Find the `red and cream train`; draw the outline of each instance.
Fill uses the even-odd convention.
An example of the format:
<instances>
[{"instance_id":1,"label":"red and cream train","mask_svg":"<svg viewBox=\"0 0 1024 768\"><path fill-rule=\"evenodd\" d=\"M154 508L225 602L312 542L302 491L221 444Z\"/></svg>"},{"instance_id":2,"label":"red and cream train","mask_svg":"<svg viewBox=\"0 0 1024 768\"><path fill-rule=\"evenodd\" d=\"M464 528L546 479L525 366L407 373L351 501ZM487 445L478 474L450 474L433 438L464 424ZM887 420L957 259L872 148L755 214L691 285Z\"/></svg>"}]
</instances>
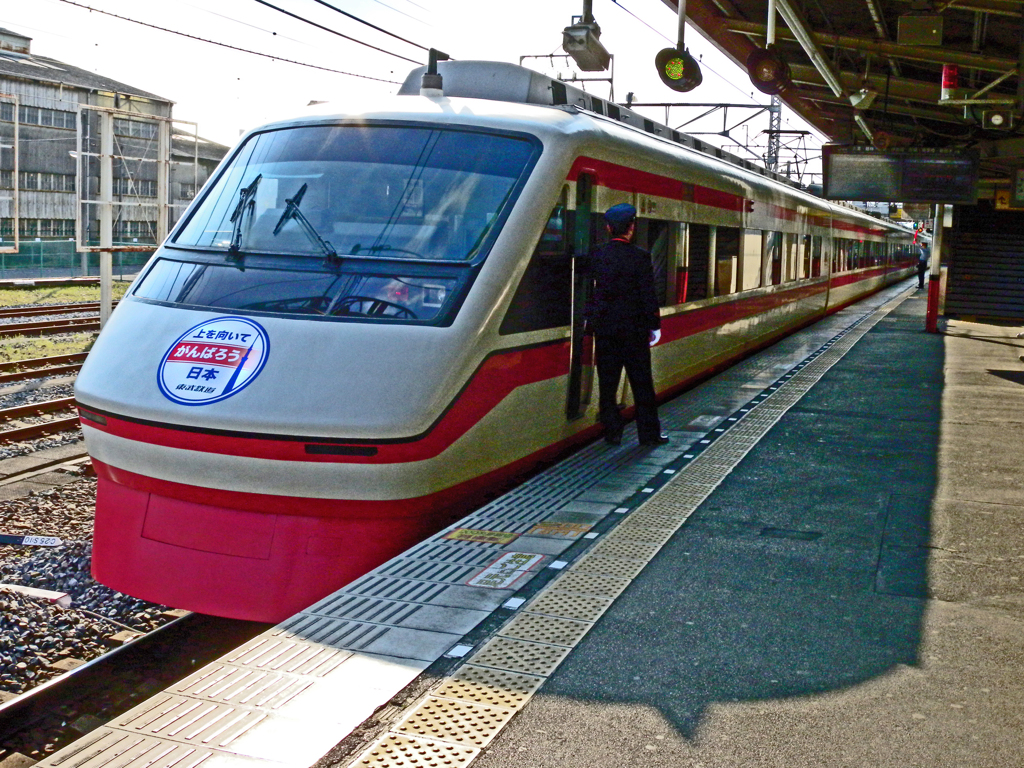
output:
<instances>
[{"instance_id":1,"label":"red and cream train","mask_svg":"<svg viewBox=\"0 0 1024 768\"><path fill-rule=\"evenodd\" d=\"M481 491L597 434L595 384L582 324L586 253L604 237L600 213L620 201L637 205L639 244L652 252L662 303L663 335L652 353L658 393L668 394L816 319L911 273L910 230L819 199L765 172L629 111L517 66L477 62L442 63L445 93L419 90L418 72L381 108L340 115L326 111L262 127L244 136L142 272L103 330L75 387L87 445L99 478L92 571L100 582L140 598L200 612L264 621L280 621L393 556L453 519Z\"/></svg>"}]
</instances>

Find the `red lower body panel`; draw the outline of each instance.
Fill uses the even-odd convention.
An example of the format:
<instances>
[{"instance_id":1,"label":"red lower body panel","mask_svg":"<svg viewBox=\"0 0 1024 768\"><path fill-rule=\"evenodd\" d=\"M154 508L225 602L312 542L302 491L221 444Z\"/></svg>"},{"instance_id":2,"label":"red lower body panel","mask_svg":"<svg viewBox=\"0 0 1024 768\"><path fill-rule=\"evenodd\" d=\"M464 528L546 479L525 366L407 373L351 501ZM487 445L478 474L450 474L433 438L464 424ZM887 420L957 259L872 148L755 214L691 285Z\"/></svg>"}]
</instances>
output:
<instances>
[{"instance_id":1,"label":"red lower body panel","mask_svg":"<svg viewBox=\"0 0 1024 768\"><path fill-rule=\"evenodd\" d=\"M94 536L93 575L100 582L136 597L192 611L261 622L277 622L295 614L413 545L448 522L448 515L419 515L396 519L329 519L298 514L279 515L233 510L134 490L100 477L97 495L97 516Z\"/></svg>"}]
</instances>

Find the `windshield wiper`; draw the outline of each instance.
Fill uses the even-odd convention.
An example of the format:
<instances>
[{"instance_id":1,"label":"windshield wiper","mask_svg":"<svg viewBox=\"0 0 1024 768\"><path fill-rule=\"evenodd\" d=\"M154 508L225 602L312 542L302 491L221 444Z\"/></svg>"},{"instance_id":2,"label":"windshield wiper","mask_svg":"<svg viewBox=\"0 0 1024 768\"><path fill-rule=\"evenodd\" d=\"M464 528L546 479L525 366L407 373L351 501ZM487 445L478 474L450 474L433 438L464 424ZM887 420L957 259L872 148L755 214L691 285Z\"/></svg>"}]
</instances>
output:
<instances>
[{"instance_id":1,"label":"windshield wiper","mask_svg":"<svg viewBox=\"0 0 1024 768\"><path fill-rule=\"evenodd\" d=\"M240 250L241 242L241 230L246 208L248 208L250 215L255 211L255 193L263 176L259 173L248 187L244 187L239 190L239 200L230 218L233 225L231 241L229 247L230 253L236 253Z\"/></svg>"},{"instance_id":2,"label":"windshield wiper","mask_svg":"<svg viewBox=\"0 0 1024 768\"><path fill-rule=\"evenodd\" d=\"M356 244L351 250L351 255L357 255L363 252L376 253L386 251L390 251L404 253L412 255L418 258L423 258L422 254L415 251L403 248L386 245L376 245L370 246L364 249L360 244Z\"/></svg>"},{"instance_id":3,"label":"windshield wiper","mask_svg":"<svg viewBox=\"0 0 1024 768\"><path fill-rule=\"evenodd\" d=\"M299 209L303 197L308 185L304 183L294 197L286 200L286 207L272 233L276 237L288 220L294 219L300 224L300 228L306 233L309 238L318 244L324 252L329 262L340 262L337 252L330 242L324 240L313 226Z\"/></svg>"}]
</instances>

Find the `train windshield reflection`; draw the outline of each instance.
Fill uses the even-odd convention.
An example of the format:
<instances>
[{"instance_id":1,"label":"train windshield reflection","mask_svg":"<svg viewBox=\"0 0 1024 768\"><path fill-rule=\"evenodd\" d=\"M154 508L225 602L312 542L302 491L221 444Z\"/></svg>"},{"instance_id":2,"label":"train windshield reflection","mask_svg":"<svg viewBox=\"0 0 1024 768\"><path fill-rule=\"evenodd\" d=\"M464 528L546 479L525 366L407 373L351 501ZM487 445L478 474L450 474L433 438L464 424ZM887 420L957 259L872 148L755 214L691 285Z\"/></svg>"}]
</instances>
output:
<instances>
[{"instance_id":1,"label":"train windshield reflection","mask_svg":"<svg viewBox=\"0 0 1024 768\"><path fill-rule=\"evenodd\" d=\"M404 321L434 321L449 307L461 281L457 275L432 274L416 276L388 271L308 271L257 268L215 264L186 262L162 258L156 261L135 290L134 295L141 298L195 306L274 313Z\"/></svg>"},{"instance_id":2,"label":"train windshield reflection","mask_svg":"<svg viewBox=\"0 0 1024 768\"><path fill-rule=\"evenodd\" d=\"M248 139L173 241L177 245L229 250L233 252L327 257L350 256L468 262L484 254L513 198L539 152L539 143L533 138L418 126L333 125L296 127L257 133Z\"/></svg>"}]
</instances>

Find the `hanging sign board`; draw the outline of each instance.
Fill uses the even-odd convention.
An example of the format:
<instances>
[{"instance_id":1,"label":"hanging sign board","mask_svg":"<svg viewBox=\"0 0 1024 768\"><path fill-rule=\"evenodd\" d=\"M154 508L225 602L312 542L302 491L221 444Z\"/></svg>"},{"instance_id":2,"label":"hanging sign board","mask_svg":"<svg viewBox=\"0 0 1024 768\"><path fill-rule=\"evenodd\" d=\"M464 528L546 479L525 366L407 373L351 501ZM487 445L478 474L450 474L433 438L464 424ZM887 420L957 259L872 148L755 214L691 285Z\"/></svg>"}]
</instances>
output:
<instances>
[{"instance_id":1,"label":"hanging sign board","mask_svg":"<svg viewBox=\"0 0 1024 768\"><path fill-rule=\"evenodd\" d=\"M872 146L823 145L823 196L827 199L851 201L880 202L976 204L980 153L977 149L946 148L938 149L912 149L882 152Z\"/></svg>"}]
</instances>

